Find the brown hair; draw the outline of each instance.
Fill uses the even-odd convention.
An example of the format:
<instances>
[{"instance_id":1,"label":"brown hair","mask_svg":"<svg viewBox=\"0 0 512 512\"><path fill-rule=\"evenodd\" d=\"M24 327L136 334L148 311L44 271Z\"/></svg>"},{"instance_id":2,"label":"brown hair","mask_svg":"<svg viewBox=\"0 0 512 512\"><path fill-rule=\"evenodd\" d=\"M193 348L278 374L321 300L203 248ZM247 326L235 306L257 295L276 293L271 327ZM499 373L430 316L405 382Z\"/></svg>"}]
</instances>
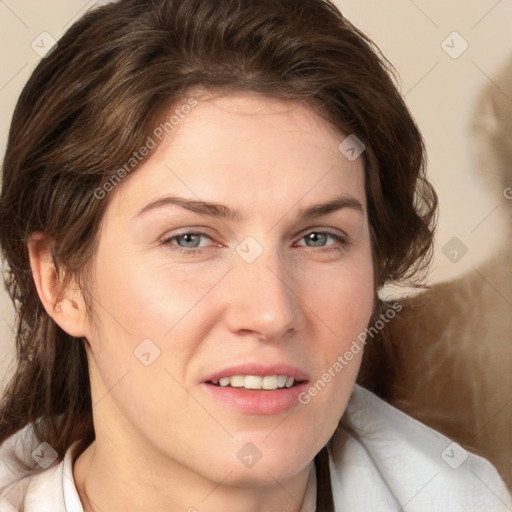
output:
<instances>
[{"instance_id":1,"label":"brown hair","mask_svg":"<svg viewBox=\"0 0 512 512\"><path fill-rule=\"evenodd\" d=\"M90 11L64 34L55 50L40 62L22 92L14 112L4 162L0 209L0 241L8 272L5 283L17 311L17 367L0 407L0 442L32 421L36 436L52 445L61 458L74 441L80 440L79 453L94 439L85 339L75 339L59 328L44 310L35 289L28 258L27 243L29 235L41 231L51 243L52 254L58 269L64 269L63 288L76 276L86 291L85 270L96 248L98 228L109 201L94 195L144 142L169 105L183 103L188 91L197 86L221 93L247 90L282 99L302 100L343 133L355 135L364 145L367 202L378 288L391 281L413 282L423 274L431 257L437 198L425 175L424 142L393 80L393 69L374 44L342 15L329 0L123 0Z\"/></svg>"}]
</instances>

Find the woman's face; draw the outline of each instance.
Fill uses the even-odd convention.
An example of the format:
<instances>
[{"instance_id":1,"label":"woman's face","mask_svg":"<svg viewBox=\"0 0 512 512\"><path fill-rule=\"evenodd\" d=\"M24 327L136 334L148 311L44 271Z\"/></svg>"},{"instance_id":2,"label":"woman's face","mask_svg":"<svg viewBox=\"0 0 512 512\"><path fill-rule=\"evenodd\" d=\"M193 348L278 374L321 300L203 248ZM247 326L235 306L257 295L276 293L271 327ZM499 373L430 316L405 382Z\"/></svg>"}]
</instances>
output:
<instances>
[{"instance_id":1,"label":"woman's face","mask_svg":"<svg viewBox=\"0 0 512 512\"><path fill-rule=\"evenodd\" d=\"M192 108L182 108L169 135L158 148L149 151L138 168L111 191L110 203L102 222L98 249L92 264L93 317L87 335L91 346L90 363L97 442L107 442L149 469L177 465L209 479L235 485L264 485L288 478L306 466L332 435L345 408L359 368L362 351L340 369L336 363L366 326L373 309L373 275L362 157L350 160L337 148L346 137L300 103L287 103L255 94L241 93L217 98L199 98ZM271 388L285 384L283 389L244 389L261 386ZM316 394L307 392L318 381Z\"/></svg>"}]
</instances>

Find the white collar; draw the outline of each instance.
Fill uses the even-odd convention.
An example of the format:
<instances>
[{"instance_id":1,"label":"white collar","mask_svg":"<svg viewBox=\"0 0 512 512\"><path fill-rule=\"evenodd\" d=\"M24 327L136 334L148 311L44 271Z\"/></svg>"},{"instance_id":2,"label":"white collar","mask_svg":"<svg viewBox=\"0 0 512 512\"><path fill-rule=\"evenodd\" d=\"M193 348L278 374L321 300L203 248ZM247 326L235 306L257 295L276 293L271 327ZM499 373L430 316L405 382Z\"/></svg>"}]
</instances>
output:
<instances>
[{"instance_id":1,"label":"white collar","mask_svg":"<svg viewBox=\"0 0 512 512\"><path fill-rule=\"evenodd\" d=\"M510 512L512 508L512 496L492 464L483 458L468 452L445 436L398 410L369 391L356 384L347 406L343 420L356 434L347 436L343 449L336 450L336 439L333 439L333 460L330 465L335 511L356 510L360 512L387 512L402 510L410 512L422 512L435 510L485 512Z\"/></svg>"}]
</instances>

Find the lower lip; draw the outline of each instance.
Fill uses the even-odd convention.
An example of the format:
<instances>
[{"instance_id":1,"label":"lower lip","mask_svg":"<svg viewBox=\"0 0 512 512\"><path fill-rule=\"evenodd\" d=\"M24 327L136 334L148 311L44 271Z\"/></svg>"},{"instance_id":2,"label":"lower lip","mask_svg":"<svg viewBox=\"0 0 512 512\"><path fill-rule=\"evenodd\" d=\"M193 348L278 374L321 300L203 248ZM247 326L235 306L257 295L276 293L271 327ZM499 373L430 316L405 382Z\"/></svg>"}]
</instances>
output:
<instances>
[{"instance_id":1,"label":"lower lip","mask_svg":"<svg viewBox=\"0 0 512 512\"><path fill-rule=\"evenodd\" d=\"M307 389L307 382L306 381L291 387L268 391L264 390L247 390L242 388L222 387L207 383L201 383L207 393L217 401L224 405L241 412L251 414L270 415L282 413L291 408L299 403L298 396Z\"/></svg>"}]
</instances>

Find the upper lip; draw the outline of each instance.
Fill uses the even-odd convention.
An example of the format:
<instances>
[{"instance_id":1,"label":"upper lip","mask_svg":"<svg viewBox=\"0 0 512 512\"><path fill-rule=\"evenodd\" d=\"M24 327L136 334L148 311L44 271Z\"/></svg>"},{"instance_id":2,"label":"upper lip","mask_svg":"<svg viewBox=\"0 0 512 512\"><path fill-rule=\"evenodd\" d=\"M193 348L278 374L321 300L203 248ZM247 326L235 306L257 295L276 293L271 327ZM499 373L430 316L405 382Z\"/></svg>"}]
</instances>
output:
<instances>
[{"instance_id":1,"label":"upper lip","mask_svg":"<svg viewBox=\"0 0 512 512\"><path fill-rule=\"evenodd\" d=\"M203 380L203 382L215 382L224 377L230 377L238 375L248 375L266 377L264 376L279 375L284 375L289 377L293 377L296 382L299 382L307 380L307 375L297 367L283 363L278 363L270 365L266 365L248 362L243 364L231 366L206 376Z\"/></svg>"}]
</instances>

